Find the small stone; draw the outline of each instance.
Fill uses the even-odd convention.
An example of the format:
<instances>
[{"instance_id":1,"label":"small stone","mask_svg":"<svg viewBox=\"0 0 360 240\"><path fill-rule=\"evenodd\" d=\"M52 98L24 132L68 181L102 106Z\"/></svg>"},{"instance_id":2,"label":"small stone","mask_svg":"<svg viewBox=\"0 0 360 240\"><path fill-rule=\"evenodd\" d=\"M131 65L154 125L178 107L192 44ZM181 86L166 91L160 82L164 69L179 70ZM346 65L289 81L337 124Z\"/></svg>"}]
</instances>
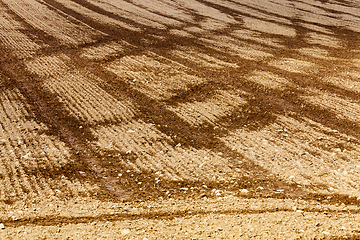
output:
<instances>
[{"instance_id":1,"label":"small stone","mask_svg":"<svg viewBox=\"0 0 360 240\"><path fill-rule=\"evenodd\" d=\"M246 189L242 189L241 191L240 189L240 193L245 194L249 193L250 192Z\"/></svg>"},{"instance_id":2,"label":"small stone","mask_svg":"<svg viewBox=\"0 0 360 240\"><path fill-rule=\"evenodd\" d=\"M0 229L5 229L5 227L3 223L0 223Z\"/></svg>"},{"instance_id":3,"label":"small stone","mask_svg":"<svg viewBox=\"0 0 360 240\"><path fill-rule=\"evenodd\" d=\"M128 229L125 229L121 230L121 233L122 235L126 235L130 233L130 230Z\"/></svg>"},{"instance_id":4,"label":"small stone","mask_svg":"<svg viewBox=\"0 0 360 240\"><path fill-rule=\"evenodd\" d=\"M22 158L27 159L31 158L31 153L27 153L26 155L22 156Z\"/></svg>"}]
</instances>

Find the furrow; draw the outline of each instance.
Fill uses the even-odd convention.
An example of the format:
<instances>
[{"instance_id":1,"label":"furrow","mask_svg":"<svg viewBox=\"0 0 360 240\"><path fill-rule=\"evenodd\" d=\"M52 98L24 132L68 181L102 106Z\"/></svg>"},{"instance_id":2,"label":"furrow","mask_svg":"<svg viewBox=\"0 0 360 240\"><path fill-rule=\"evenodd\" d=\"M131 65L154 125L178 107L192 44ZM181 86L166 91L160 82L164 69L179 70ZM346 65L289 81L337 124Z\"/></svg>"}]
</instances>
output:
<instances>
[{"instance_id":1,"label":"furrow","mask_svg":"<svg viewBox=\"0 0 360 240\"><path fill-rule=\"evenodd\" d=\"M53 57L49 58L45 57L44 59L39 59L27 63L27 69L33 73L48 78L44 80L44 86L49 89L53 93L57 95L59 99L71 113L81 119L93 124L104 122L114 122L128 120L134 116L134 111L131 105L125 101L123 102L118 101L98 86L95 81L101 81L87 72L72 71L68 65L69 60L66 56L64 61ZM49 73L44 75L42 72L42 68L47 68ZM51 74L51 69L54 68L55 75ZM49 60L49 64L47 64L47 60ZM64 65L64 69L60 68ZM64 70L69 69L68 72Z\"/></svg>"},{"instance_id":2,"label":"furrow","mask_svg":"<svg viewBox=\"0 0 360 240\"><path fill-rule=\"evenodd\" d=\"M109 64L107 68L109 70L128 82L133 88L157 100L164 100L172 97L176 95L176 91L184 91L189 90L189 86L197 85L205 81L205 80L196 76L186 73L185 70L174 64L170 63L163 63L151 57L143 55L141 56L124 57Z\"/></svg>"},{"instance_id":3,"label":"furrow","mask_svg":"<svg viewBox=\"0 0 360 240\"><path fill-rule=\"evenodd\" d=\"M20 31L25 31L25 28L8 14L7 15L6 9L0 3L0 41L6 48L11 49L13 54L19 58L28 58L34 55L37 50L40 49L40 46L34 42L27 36Z\"/></svg>"},{"instance_id":4,"label":"furrow","mask_svg":"<svg viewBox=\"0 0 360 240\"><path fill-rule=\"evenodd\" d=\"M141 30L138 27L134 26L123 21L117 20L103 14L98 13L87 8L79 4L74 1L60 0L56 0L56 2L60 3L67 8L72 10L81 15L91 19L92 21L106 25L108 25L118 27L132 31L136 31L137 32Z\"/></svg>"},{"instance_id":5,"label":"furrow","mask_svg":"<svg viewBox=\"0 0 360 240\"><path fill-rule=\"evenodd\" d=\"M360 152L357 147L357 143L353 143L349 142L349 136L338 133L315 122L303 118L301 122L287 117L279 117L276 122L260 131L256 132L249 132L245 130L237 130L222 139L226 144L263 168L278 176L286 181L308 186L316 186L317 190L322 191L332 191L343 194L357 195L359 185L356 180L360 175L359 169L352 168L351 166L360 159ZM321 186L327 186L325 189Z\"/></svg>"},{"instance_id":6,"label":"furrow","mask_svg":"<svg viewBox=\"0 0 360 240\"><path fill-rule=\"evenodd\" d=\"M25 21L33 27L37 29L45 32L53 37L58 39L62 44L76 45L93 42L96 37L100 36L100 33L92 29L80 22L74 23L64 17L57 12L52 10L42 3L34 0L4 0L3 2L15 13Z\"/></svg>"},{"instance_id":7,"label":"furrow","mask_svg":"<svg viewBox=\"0 0 360 240\"><path fill-rule=\"evenodd\" d=\"M220 119L225 117L229 114L231 114L233 110L239 108L247 103L247 100L241 97L241 95L246 95L246 93L239 91L234 91L220 90L215 93L213 97L207 99L202 102L198 101L194 101L185 103L180 103L176 106L168 106L168 109L174 112L181 118L185 121L195 126L206 124L217 125Z\"/></svg>"},{"instance_id":8,"label":"furrow","mask_svg":"<svg viewBox=\"0 0 360 240\"><path fill-rule=\"evenodd\" d=\"M165 17L159 14L155 13L129 2L121 0L117 1L106 0L101 2L93 2L93 4L102 9L122 17L122 18L130 20L135 23L154 28L161 29L166 29L166 26L170 26L170 25L174 26L181 25L181 22L168 17Z\"/></svg>"},{"instance_id":9,"label":"furrow","mask_svg":"<svg viewBox=\"0 0 360 240\"><path fill-rule=\"evenodd\" d=\"M301 97L308 103L329 110L332 112L336 113L336 117L339 119L346 119L354 122L354 125L359 124L360 106L358 102L338 96L334 94L327 93L316 89L309 89L308 95Z\"/></svg>"}]
</instances>

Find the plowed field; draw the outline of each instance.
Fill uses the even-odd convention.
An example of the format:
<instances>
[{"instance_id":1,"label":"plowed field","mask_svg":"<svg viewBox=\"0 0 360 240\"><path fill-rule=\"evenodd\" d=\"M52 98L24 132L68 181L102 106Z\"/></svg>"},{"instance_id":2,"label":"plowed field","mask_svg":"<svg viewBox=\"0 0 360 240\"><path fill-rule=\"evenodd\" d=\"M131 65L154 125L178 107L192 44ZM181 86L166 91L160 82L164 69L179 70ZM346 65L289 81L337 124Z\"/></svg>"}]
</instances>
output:
<instances>
[{"instance_id":1,"label":"plowed field","mask_svg":"<svg viewBox=\"0 0 360 240\"><path fill-rule=\"evenodd\" d=\"M0 0L0 239L312 239L360 239L360 2L355 0L53 0Z\"/></svg>"}]
</instances>

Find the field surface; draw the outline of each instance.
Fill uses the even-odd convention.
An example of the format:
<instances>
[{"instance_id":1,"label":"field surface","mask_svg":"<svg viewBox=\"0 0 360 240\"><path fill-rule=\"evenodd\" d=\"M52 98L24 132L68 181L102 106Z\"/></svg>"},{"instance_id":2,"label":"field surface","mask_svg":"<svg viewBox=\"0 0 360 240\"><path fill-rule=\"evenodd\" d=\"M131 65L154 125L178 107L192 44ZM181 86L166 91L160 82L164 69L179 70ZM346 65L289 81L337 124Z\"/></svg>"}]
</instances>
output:
<instances>
[{"instance_id":1,"label":"field surface","mask_svg":"<svg viewBox=\"0 0 360 240\"><path fill-rule=\"evenodd\" d=\"M324 239L360 239L360 0L74 0L0 0L0 239Z\"/></svg>"}]
</instances>

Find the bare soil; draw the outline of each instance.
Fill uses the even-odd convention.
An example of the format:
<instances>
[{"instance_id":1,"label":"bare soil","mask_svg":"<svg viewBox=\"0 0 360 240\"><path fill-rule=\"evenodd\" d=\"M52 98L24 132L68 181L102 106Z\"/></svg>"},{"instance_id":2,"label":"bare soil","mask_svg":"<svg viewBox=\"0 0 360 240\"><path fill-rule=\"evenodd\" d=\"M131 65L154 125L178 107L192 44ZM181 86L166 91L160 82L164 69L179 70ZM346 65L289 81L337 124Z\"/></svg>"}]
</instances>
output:
<instances>
[{"instance_id":1,"label":"bare soil","mask_svg":"<svg viewBox=\"0 0 360 240\"><path fill-rule=\"evenodd\" d=\"M151 0L0 0L0 239L319 239L360 239L360 94L360 3L356 0L273 0Z\"/></svg>"}]
</instances>

